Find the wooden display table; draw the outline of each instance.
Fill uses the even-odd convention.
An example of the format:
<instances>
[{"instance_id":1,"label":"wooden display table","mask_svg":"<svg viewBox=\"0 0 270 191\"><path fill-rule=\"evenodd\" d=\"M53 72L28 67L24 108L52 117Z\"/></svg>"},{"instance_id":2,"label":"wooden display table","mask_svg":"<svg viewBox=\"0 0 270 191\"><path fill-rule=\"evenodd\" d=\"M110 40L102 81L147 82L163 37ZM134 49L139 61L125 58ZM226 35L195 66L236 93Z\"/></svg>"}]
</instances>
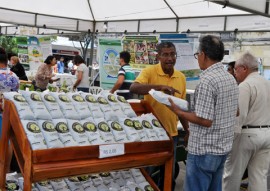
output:
<instances>
[{"instance_id":1,"label":"wooden display table","mask_svg":"<svg viewBox=\"0 0 270 191\"><path fill-rule=\"evenodd\" d=\"M7 169L5 165L7 162L7 155L9 140L12 146L20 168L24 178L24 191L31 191L31 182L36 182L45 180L94 173L107 172L117 170L148 166L165 164L165 174L164 191L171 191L172 170L173 162L173 140L163 141L125 143L125 154L120 156L100 159L99 156L99 145L74 147L40 150L32 150L29 143L21 123L14 104L10 101L5 101L5 105L3 115L3 120L2 139L0 143L0 189L5 190L5 184ZM145 102L131 104L137 114L152 112L151 107ZM153 187L158 190L156 186Z\"/></svg>"}]
</instances>

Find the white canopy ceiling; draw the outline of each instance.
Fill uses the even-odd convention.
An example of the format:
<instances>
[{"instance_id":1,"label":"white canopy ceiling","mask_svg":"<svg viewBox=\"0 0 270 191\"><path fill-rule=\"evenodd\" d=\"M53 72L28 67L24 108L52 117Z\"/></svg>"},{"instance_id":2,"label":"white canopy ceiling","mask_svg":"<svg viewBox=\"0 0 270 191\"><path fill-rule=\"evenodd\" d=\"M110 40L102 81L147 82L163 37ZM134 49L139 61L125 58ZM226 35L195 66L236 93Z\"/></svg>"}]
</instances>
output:
<instances>
[{"instance_id":1,"label":"white canopy ceiling","mask_svg":"<svg viewBox=\"0 0 270 191\"><path fill-rule=\"evenodd\" d=\"M247 31L258 30L270 30L270 21L268 13L269 7L268 0L218 0L214 1L210 0L136 0L58 0L48 0L44 1L38 0L0 0L0 22L25 26L38 27L37 34L80 32L94 31L105 32L120 32L145 33L153 32L155 29L157 33L170 32L181 32L189 30L192 32L219 31L232 31L236 28ZM1 31L4 34L14 34L19 28L8 26L2 24ZM107 29L104 28L104 22L107 22Z\"/></svg>"}]
</instances>

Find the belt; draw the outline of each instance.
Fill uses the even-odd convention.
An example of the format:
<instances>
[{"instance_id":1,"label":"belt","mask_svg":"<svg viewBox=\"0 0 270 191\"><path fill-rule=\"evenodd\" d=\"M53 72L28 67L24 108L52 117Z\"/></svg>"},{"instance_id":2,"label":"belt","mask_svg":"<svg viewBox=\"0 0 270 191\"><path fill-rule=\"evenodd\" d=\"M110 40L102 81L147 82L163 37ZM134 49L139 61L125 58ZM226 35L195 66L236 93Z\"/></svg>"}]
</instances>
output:
<instances>
[{"instance_id":1,"label":"belt","mask_svg":"<svg viewBox=\"0 0 270 191\"><path fill-rule=\"evenodd\" d=\"M242 126L242 129L257 128L270 128L270 125L266 125L256 126L244 125L246 126Z\"/></svg>"}]
</instances>

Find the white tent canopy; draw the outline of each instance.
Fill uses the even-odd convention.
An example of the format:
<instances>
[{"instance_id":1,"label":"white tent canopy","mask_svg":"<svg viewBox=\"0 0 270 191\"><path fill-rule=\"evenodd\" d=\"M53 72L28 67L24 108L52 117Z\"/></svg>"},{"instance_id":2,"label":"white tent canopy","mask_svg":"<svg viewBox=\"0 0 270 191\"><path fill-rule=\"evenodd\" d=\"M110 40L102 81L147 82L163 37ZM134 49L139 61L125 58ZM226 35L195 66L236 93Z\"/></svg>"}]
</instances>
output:
<instances>
[{"instance_id":1,"label":"white tent canopy","mask_svg":"<svg viewBox=\"0 0 270 191\"><path fill-rule=\"evenodd\" d=\"M1 25L1 34L15 34L18 26L23 26L38 27L37 34L65 33L74 32L84 32L93 31L114 33L127 31L129 33L147 33L155 31L158 33L171 32L186 32L188 29L192 32L205 32L234 31L235 28L246 31L263 30L270 30L270 21L268 13L269 5L268 0L218 0L214 1L210 0L206 1L202 0L182 0L180 1L174 0L107 0L48 0L44 1L34 0L1 0L0 5L0 13L1 15L0 22L17 25L15 26L7 26ZM104 21L108 26L104 29Z\"/></svg>"}]
</instances>

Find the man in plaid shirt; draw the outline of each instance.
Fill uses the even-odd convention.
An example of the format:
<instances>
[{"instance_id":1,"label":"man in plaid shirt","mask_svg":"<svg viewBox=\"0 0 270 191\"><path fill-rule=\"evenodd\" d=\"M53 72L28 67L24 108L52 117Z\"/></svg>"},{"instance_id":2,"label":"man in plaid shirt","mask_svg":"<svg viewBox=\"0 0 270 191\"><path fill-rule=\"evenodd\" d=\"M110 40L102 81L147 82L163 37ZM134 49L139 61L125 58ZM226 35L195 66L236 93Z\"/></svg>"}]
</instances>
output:
<instances>
[{"instance_id":1,"label":"man in plaid shirt","mask_svg":"<svg viewBox=\"0 0 270 191\"><path fill-rule=\"evenodd\" d=\"M200 76L200 82L196 88L194 99L194 111L190 112L183 111L170 100L171 104L171 109L178 115L190 122L189 127L190 134L189 136L188 151L186 177L184 187L184 191L222 191L222 178L224 166L227 156L232 147L235 120L238 106L238 95L239 97L238 87L236 82L232 75L227 72L220 61L223 59L224 53L224 46L221 40L217 37L210 35L201 37L198 52L193 55L197 59L202 72Z\"/></svg>"}]
</instances>

